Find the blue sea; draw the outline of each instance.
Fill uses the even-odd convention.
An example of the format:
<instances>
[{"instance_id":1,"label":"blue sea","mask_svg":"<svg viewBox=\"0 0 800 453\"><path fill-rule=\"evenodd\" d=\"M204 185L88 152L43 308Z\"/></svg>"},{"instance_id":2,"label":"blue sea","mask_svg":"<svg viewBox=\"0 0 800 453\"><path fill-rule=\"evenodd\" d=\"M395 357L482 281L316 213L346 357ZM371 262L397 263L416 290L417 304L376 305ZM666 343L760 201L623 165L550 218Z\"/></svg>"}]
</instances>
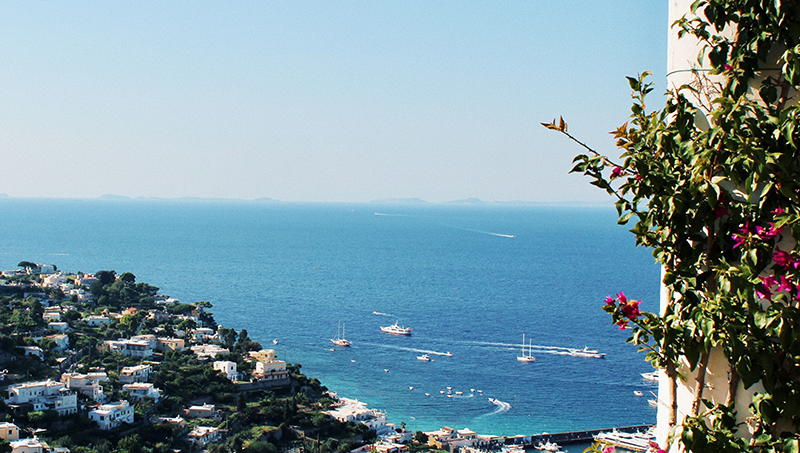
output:
<instances>
[{"instance_id":1,"label":"blue sea","mask_svg":"<svg viewBox=\"0 0 800 453\"><path fill-rule=\"evenodd\" d=\"M617 223L613 207L526 206L522 207L379 204L324 204L134 200L56 200L0 198L0 268L13 269L21 260L55 264L62 270L92 272L100 270L128 271L182 302L209 300L218 323L247 332L265 347L275 348L280 358L302 364L302 370L342 396L356 398L386 412L391 421L414 430L467 427L482 434L513 435L655 423L655 410L633 391L655 391L639 375L652 369L635 347L625 343L628 332L618 330L601 308L605 297L622 290L649 310L658 310L659 269L648 250L635 248L633 235ZM603 359L574 357L556 352L587 346L607 354ZM380 328L394 323L413 328L411 337L382 334ZM330 350L340 321L352 346ZM533 347L534 363L519 363L523 333ZM426 352L433 360L426 362L415 359ZM440 393L452 387L453 397Z\"/></svg>"}]
</instances>

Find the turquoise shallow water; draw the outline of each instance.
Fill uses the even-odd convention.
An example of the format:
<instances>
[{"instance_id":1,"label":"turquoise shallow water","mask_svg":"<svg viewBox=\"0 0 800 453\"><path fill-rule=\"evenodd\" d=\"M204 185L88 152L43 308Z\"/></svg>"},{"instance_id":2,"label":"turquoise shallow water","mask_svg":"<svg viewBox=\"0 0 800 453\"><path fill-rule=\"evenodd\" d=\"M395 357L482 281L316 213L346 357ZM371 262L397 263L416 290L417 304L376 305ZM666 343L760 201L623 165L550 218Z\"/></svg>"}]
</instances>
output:
<instances>
[{"instance_id":1,"label":"turquoise shallow water","mask_svg":"<svg viewBox=\"0 0 800 453\"><path fill-rule=\"evenodd\" d=\"M605 296L623 290L632 298L641 298L645 309L657 309L658 269L647 250L635 249L632 236L616 224L613 208L423 206L360 204L268 204L237 202L198 202L4 199L0 201L0 267L11 268L23 260L57 264L60 269L92 272L102 269L129 271L182 301L210 300L218 323L247 331L266 347L276 338L279 357L302 364L305 372L344 396L359 398L387 412L392 421L425 430L448 426L473 429L480 433L514 435L654 423L656 411L632 392L656 390L639 377L650 368L601 309ZM604 360L553 354L561 349L586 346L608 354ZM534 344L535 363L517 362L523 332ZM415 330L410 337L384 335L378 328L399 321ZM339 320L354 346L330 351ZM449 387L464 394L450 398L440 393ZM421 353L431 354L432 362L415 360ZM435 354L451 351L452 358Z\"/></svg>"}]
</instances>

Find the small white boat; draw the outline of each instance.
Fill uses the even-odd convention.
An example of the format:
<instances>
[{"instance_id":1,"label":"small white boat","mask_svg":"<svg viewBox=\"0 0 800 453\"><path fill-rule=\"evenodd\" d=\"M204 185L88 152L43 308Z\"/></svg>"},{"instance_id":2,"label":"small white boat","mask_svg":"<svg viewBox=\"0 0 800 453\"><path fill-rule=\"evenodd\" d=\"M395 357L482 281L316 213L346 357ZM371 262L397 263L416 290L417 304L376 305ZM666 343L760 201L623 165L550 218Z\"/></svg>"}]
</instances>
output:
<instances>
[{"instance_id":1,"label":"small white boat","mask_svg":"<svg viewBox=\"0 0 800 453\"><path fill-rule=\"evenodd\" d=\"M635 394L633 395L639 396L643 396L643 392L638 390L633 392Z\"/></svg>"},{"instance_id":2,"label":"small white boat","mask_svg":"<svg viewBox=\"0 0 800 453\"><path fill-rule=\"evenodd\" d=\"M658 401L654 399L650 399L649 398L648 403L651 407L657 407L658 405Z\"/></svg>"},{"instance_id":3,"label":"small white boat","mask_svg":"<svg viewBox=\"0 0 800 453\"><path fill-rule=\"evenodd\" d=\"M426 396L430 397L432 395L429 393L425 393L425 397Z\"/></svg>"},{"instance_id":4,"label":"small white boat","mask_svg":"<svg viewBox=\"0 0 800 453\"><path fill-rule=\"evenodd\" d=\"M277 345L278 343L278 339L273 339L272 341L274 345Z\"/></svg>"},{"instance_id":5,"label":"small white boat","mask_svg":"<svg viewBox=\"0 0 800 453\"><path fill-rule=\"evenodd\" d=\"M351 345L351 341L344 339L344 324L340 322L337 328L337 335L335 339L331 339L332 343L338 346L346 347Z\"/></svg>"},{"instance_id":6,"label":"small white boat","mask_svg":"<svg viewBox=\"0 0 800 453\"><path fill-rule=\"evenodd\" d=\"M470 389L470 392L474 393L475 391L475 389Z\"/></svg>"},{"instance_id":7,"label":"small white boat","mask_svg":"<svg viewBox=\"0 0 800 453\"><path fill-rule=\"evenodd\" d=\"M415 387L411 386L410 385L409 390L413 390L414 388Z\"/></svg>"},{"instance_id":8,"label":"small white boat","mask_svg":"<svg viewBox=\"0 0 800 453\"><path fill-rule=\"evenodd\" d=\"M542 451L555 452L561 451L561 446L555 443L549 441L545 443L541 443L536 446L535 449Z\"/></svg>"},{"instance_id":9,"label":"small white boat","mask_svg":"<svg viewBox=\"0 0 800 453\"><path fill-rule=\"evenodd\" d=\"M463 395L463 392L459 391L455 392L456 395Z\"/></svg>"},{"instance_id":10,"label":"small white boat","mask_svg":"<svg viewBox=\"0 0 800 453\"><path fill-rule=\"evenodd\" d=\"M573 349L569 351L569 355L577 357L596 358L603 358L607 355L604 353L600 353L599 351L590 349L588 346L582 349Z\"/></svg>"},{"instance_id":11,"label":"small white boat","mask_svg":"<svg viewBox=\"0 0 800 453\"><path fill-rule=\"evenodd\" d=\"M528 352L526 355L524 339L525 341L525 334L523 334L522 351L522 355L517 357L517 360L521 362L532 362L536 360L534 356L532 356L531 351L532 346L529 347Z\"/></svg>"},{"instance_id":12,"label":"small white boat","mask_svg":"<svg viewBox=\"0 0 800 453\"><path fill-rule=\"evenodd\" d=\"M652 372L646 373L641 373L642 378L647 381L654 382L658 382L659 378L658 379L658 374L657 370Z\"/></svg>"},{"instance_id":13,"label":"small white boat","mask_svg":"<svg viewBox=\"0 0 800 453\"><path fill-rule=\"evenodd\" d=\"M447 351L444 355L444 356L451 357L454 355L449 351Z\"/></svg>"},{"instance_id":14,"label":"small white boat","mask_svg":"<svg viewBox=\"0 0 800 453\"><path fill-rule=\"evenodd\" d=\"M439 394L440 392L443 396L444 394L444 390L439 390Z\"/></svg>"},{"instance_id":15,"label":"small white boat","mask_svg":"<svg viewBox=\"0 0 800 453\"><path fill-rule=\"evenodd\" d=\"M398 335L411 335L413 329L399 326L399 320L396 323L390 326L380 327L381 331L385 333L393 334Z\"/></svg>"},{"instance_id":16,"label":"small white boat","mask_svg":"<svg viewBox=\"0 0 800 453\"><path fill-rule=\"evenodd\" d=\"M420 361L429 361L431 360L429 355L428 354L424 354L420 356L415 357Z\"/></svg>"}]
</instances>

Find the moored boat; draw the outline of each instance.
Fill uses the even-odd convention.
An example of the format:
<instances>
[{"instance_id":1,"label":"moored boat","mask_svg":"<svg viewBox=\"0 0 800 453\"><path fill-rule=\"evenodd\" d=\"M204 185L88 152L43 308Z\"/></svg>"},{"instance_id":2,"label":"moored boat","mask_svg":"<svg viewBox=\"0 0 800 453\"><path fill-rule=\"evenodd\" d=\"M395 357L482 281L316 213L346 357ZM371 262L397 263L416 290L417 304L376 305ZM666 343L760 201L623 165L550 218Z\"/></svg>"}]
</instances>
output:
<instances>
[{"instance_id":1,"label":"moored boat","mask_svg":"<svg viewBox=\"0 0 800 453\"><path fill-rule=\"evenodd\" d=\"M532 362L536 360L534 356L532 356L531 352L532 346L529 346L528 352L526 355L525 345L524 340L525 342L525 334L523 334L522 351L522 355L517 357L517 360L521 362Z\"/></svg>"},{"instance_id":2,"label":"moored boat","mask_svg":"<svg viewBox=\"0 0 800 453\"><path fill-rule=\"evenodd\" d=\"M657 370L652 372L646 373L641 373L642 378L647 381L654 382L658 382L659 378L658 379L658 374Z\"/></svg>"},{"instance_id":3,"label":"moored boat","mask_svg":"<svg viewBox=\"0 0 800 453\"><path fill-rule=\"evenodd\" d=\"M545 443L540 443L534 448L541 451L556 452L561 451L561 446L556 443L554 443L549 441Z\"/></svg>"},{"instance_id":4,"label":"moored boat","mask_svg":"<svg viewBox=\"0 0 800 453\"><path fill-rule=\"evenodd\" d=\"M621 432L613 429L612 432L602 432L594 436L595 440L604 444L621 447L627 450L638 452L648 451L650 448L650 442L655 440L655 436L651 429L644 433L633 433Z\"/></svg>"},{"instance_id":5,"label":"moored boat","mask_svg":"<svg viewBox=\"0 0 800 453\"><path fill-rule=\"evenodd\" d=\"M424 354L420 356L417 356L417 360L424 361L429 361L431 360L429 355L428 354Z\"/></svg>"},{"instance_id":6,"label":"moored boat","mask_svg":"<svg viewBox=\"0 0 800 453\"><path fill-rule=\"evenodd\" d=\"M350 341L344 338L344 324L341 322L337 328L337 335L335 339L331 339L332 343L338 346L343 346L343 347L352 345Z\"/></svg>"},{"instance_id":7,"label":"moored boat","mask_svg":"<svg viewBox=\"0 0 800 453\"><path fill-rule=\"evenodd\" d=\"M413 329L399 326L399 320L396 323L390 326L384 327L380 327L381 331L385 333L393 334L398 335L410 335Z\"/></svg>"}]
</instances>

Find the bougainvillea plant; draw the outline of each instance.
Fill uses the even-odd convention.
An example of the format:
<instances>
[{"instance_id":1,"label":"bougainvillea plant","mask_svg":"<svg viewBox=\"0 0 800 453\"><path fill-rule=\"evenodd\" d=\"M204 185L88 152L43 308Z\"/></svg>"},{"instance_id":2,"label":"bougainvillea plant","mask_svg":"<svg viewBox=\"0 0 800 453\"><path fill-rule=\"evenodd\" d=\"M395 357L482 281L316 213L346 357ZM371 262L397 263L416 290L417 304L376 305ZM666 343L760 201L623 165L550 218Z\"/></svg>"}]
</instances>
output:
<instances>
[{"instance_id":1,"label":"bougainvillea plant","mask_svg":"<svg viewBox=\"0 0 800 453\"><path fill-rule=\"evenodd\" d=\"M659 395L669 409L669 421L684 450L702 452L800 452L800 255L795 238L800 238L800 110L797 91L800 86L800 3L796 0L698 0L692 4L691 13L673 24L674 33L696 37L704 47L697 60L711 70L695 73L697 83L669 89L664 109L647 111L644 98L653 90L647 73L629 79L633 101L630 120L612 133L622 154L615 159L602 155L572 136L562 118L543 125L566 135L587 151L575 158L573 172L580 172L591 178L591 183L613 195L621 224L632 223L638 245L651 248L656 261L663 266L663 284L669 295L662 313L639 312L639 303L621 292L606 299L604 308L619 327L632 329L628 341L647 351L647 360L665 373L670 383L669 395ZM706 370L712 350L723 353L728 365L728 387L725 401L713 401L704 394ZM681 372L682 363L695 373L692 405L679 425L675 393L678 380L688 379ZM749 389L757 383L762 384L747 407L735 405L738 387Z\"/></svg>"}]
</instances>

